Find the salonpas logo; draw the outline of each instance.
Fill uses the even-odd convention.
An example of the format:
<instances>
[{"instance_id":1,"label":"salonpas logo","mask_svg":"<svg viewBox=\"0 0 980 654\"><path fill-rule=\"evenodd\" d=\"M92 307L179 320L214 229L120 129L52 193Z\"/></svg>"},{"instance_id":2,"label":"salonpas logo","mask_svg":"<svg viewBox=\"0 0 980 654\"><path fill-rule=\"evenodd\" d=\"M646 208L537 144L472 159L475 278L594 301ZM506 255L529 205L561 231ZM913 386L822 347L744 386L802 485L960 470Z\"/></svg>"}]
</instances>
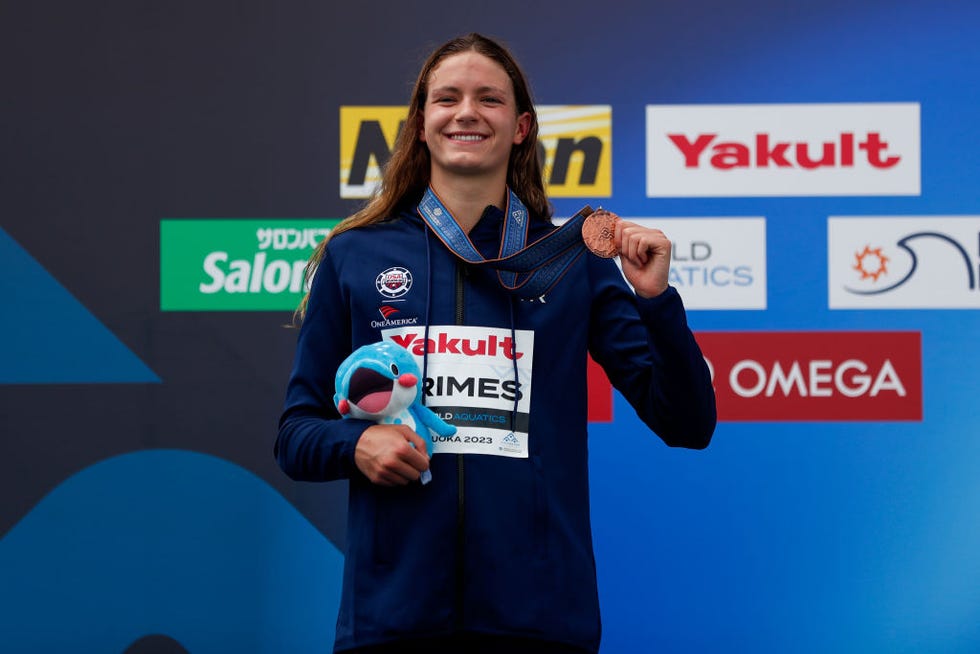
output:
<instances>
[{"instance_id":1,"label":"salonpas logo","mask_svg":"<svg viewBox=\"0 0 980 654\"><path fill-rule=\"evenodd\" d=\"M264 311L295 309L306 290L304 269L315 248L339 220L329 219L281 220L277 219L247 220L161 220L161 311Z\"/></svg>"}]
</instances>

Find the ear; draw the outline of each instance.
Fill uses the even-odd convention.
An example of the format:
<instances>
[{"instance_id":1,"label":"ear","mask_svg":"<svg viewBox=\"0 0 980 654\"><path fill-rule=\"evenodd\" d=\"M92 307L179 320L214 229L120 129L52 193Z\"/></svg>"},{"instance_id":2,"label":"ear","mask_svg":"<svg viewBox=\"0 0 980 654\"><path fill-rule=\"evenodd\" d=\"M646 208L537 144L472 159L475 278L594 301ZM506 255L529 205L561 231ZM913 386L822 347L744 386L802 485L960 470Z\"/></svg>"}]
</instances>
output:
<instances>
[{"instance_id":1,"label":"ear","mask_svg":"<svg viewBox=\"0 0 980 654\"><path fill-rule=\"evenodd\" d=\"M531 116L529 112L524 112L518 116L517 125L513 144L517 145L523 142L527 138L531 125Z\"/></svg>"}]
</instances>

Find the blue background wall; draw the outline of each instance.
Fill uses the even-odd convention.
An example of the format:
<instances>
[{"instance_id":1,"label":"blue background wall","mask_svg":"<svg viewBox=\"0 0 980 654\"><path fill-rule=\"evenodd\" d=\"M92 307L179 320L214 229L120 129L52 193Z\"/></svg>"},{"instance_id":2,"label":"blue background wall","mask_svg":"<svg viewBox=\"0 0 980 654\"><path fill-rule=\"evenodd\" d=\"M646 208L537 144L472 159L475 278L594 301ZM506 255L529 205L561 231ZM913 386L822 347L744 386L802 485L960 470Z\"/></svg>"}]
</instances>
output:
<instances>
[{"instance_id":1,"label":"blue background wall","mask_svg":"<svg viewBox=\"0 0 980 654\"><path fill-rule=\"evenodd\" d=\"M160 312L159 224L163 218L340 217L358 205L338 197L338 113L341 105L404 105L421 60L433 44L474 29L504 39L523 63L540 104L610 104L613 111L613 196L600 202L625 216L765 216L767 225L768 307L765 311L691 311L695 331L906 330L922 332L924 419L920 422L722 423L705 452L671 451L643 429L617 395L614 423L592 425L593 516L604 623L603 652L860 652L971 653L980 651L980 445L975 426L980 322L976 310L830 311L827 296L827 217L833 215L980 215L978 96L980 92L980 8L971 2L694 2L683 3L494 3L492 7L323 2L7 3L0 8L0 489L0 651L325 652L332 639L342 559L345 485L294 484L276 469L270 451L296 333L281 328L289 312ZM652 199L645 196L646 104L915 102L921 104L922 194L908 197ZM570 215L583 201L558 198L557 214Z\"/></svg>"}]
</instances>

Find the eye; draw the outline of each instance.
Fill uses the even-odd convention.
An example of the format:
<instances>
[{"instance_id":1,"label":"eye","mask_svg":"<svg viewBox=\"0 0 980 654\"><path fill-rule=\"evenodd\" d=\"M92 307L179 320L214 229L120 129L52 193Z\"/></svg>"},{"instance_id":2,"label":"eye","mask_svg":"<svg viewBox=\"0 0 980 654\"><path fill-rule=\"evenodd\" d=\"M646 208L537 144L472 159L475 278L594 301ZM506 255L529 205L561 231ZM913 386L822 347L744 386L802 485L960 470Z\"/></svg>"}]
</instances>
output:
<instances>
[{"instance_id":1,"label":"eye","mask_svg":"<svg viewBox=\"0 0 980 654\"><path fill-rule=\"evenodd\" d=\"M396 376L400 373L399 372L397 365L393 363L390 367L392 374Z\"/></svg>"}]
</instances>

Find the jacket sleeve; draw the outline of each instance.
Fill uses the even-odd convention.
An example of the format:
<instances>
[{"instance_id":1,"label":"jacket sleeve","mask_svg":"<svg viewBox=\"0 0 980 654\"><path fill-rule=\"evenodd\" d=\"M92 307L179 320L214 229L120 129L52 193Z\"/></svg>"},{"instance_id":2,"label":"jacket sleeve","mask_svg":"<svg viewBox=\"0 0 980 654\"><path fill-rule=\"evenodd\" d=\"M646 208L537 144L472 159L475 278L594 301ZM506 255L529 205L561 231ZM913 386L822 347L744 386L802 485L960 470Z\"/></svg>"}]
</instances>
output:
<instances>
[{"instance_id":1,"label":"jacket sleeve","mask_svg":"<svg viewBox=\"0 0 980 654\"><path fill-rule=\"evenodd\" d=\"M708 446L716 425L715 397L708 367L686 320L686 314L680 295L672 286L656 298L640 298L633 293L617 270L602 270L592 266L592 278L594 291L590 330L590 351L594 359L603 367L614 387L622 393L643 421L669 446L702 449Z\"/></svg>"},{"instance_id":2,"label":"jacket sleeve","mask_svg":"<svg viewBox=\"0 0 980 654\"><path fill-rule=\"evenodd\" d=\"M287 387L284 410L280 418L278 435L273 452L281 469L294 480L319 481L347 478L356 473L354 452L358 438L372 422L353 419L342 419L333 404L334 380L337 368L351 351L351 326L349 305L342 292L333 260L328 248L315 274L304 320L300 329L293 367Z\"/></svg>"}]
</instances>

